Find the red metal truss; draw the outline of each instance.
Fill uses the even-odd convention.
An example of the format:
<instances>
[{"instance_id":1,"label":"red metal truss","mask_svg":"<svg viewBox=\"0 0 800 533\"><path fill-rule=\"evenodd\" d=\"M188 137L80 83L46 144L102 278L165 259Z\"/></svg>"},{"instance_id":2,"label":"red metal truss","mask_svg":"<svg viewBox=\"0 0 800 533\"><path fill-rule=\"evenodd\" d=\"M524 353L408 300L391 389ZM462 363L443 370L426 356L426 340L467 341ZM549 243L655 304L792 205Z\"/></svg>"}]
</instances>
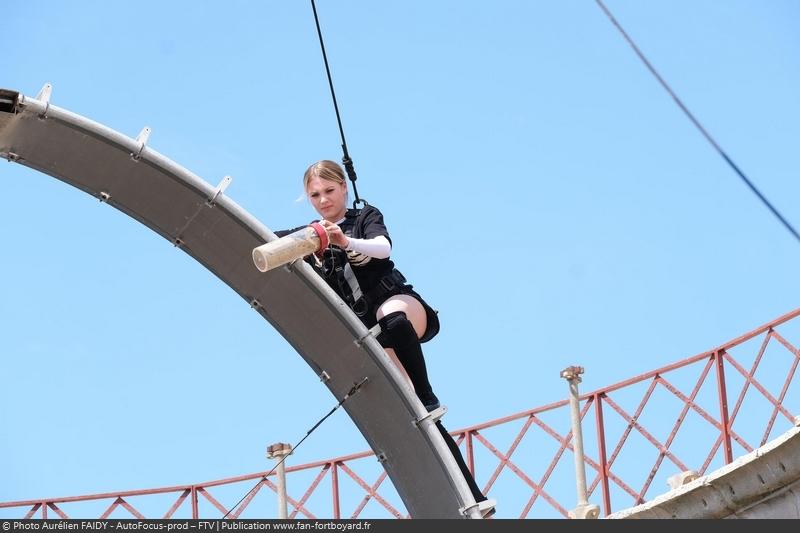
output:
<instances>
[{"instance_id":1,"label":"red metal truss","mask_svg":"<svg viewBox=\"0 0 800 533\"><path fill-rule=\"evenodd\" d=\"M709 351L581 396L584 438L595 438L596 454L586 451L585 464L591 472L588 495L598 493L605 514L642 502L652 495L654 481L671 473L692 469L703 475L716 460L728 465L733 459L735 445L748 452L768 441L780 418L793 425L800 406L796 395L792 406L786 404L790 387L795 384L794 394L800 389L795 378L800 360L800 350L776 329L800 316L800 308ZM477 475L479 465L491 474L478 480L490 497L504 479L523 484L521 508L502 510L509 517L538 517L547 512L565 516L575 502L575 494L558 494L561 484L554 482L559 467L574 453L571 428L561 431L543 418L557 412L565 423L569 420L567 399L452 432L471 471ZM200 518L200 503L208 504L226 519L237 519L262 494L276 493L275 474L263 472L191 485L61 498L0 503L0 508L18 508L23 518L68 518L68 506L90 501L108 502L100 518L107 518L120 508L134 518L144 518L140 498L169 494L169 508L157 515L167 519L190 507L191 518ZM300 498L287 497L291 517L360 518L369 502L375 502L379 510L399 519L407 517L406 511L391 501L398 501L384 470L369 474L357 473L366 458L375 467L373 452L360 453L286 468L287 477L295 475L291 487L298 487L300 472L314 477ZM768 346L792 357L779 391L772 390L757 375L768 355ZM228 509L211 493L214 488L246 483L241 492L247 496L233 509ZM361 500L351 509L342 509L340 474L354 482ZM556 447L555 452L526 453L523 446L537 437ZM308 507L311 496L329 490L331 508L313 511ZM751 363L730 351L762 337ZM742 407L752 396L767 404L768 415L761 417ZM502 430L514 434L510 444L500 445L492 432ZM681 451L678 440L691 431L691 454ZM696 431L708 432L710 445L704 448ZM633 455L636 469L626 469L623 458ZM674 418L663 414L676 402L680 406ZM754 425L764 429L756 439L748 435ZM686 429L690 418L704 429ZM635 407L624 407L631 396L636 400ZM731 386L732 378L741 379L741 386ZM330 474L330 484L321 482ZM714 393L710 401L702 395Z\"/></svg>"}]
</instances>

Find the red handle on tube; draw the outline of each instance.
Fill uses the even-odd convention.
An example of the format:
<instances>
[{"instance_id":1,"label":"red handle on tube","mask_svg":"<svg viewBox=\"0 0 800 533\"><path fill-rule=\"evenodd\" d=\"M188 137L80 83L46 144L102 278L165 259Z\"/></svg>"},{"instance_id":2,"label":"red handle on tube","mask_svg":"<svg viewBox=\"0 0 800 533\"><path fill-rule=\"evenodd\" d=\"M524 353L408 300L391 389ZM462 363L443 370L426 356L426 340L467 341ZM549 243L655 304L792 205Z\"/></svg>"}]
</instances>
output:
<instances>
[{"instance_id":1,"label":"red handle on tube","mask_svg":"<svg viewBox=\"0 0 800 533\"><path fill-rule=\"evenodd\" d=\"M320 245L318 251L323 250L328 247L329 243L329 238L327 232L323 226L318 222L314 222L309 225L314 229L318 236L320 241Z\"/></svg>"}]
</instances>

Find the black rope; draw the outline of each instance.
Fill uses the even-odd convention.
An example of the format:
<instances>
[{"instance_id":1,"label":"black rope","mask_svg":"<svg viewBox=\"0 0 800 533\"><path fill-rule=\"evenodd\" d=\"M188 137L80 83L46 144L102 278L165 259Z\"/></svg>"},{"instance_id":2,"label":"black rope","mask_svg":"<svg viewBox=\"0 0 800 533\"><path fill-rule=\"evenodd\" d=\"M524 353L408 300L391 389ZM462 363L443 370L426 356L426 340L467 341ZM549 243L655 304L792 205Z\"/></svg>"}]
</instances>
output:
<instances>
[{"instance_id":1,"label":"black rope","mask_svg":"<svg viewBox=\"0 0 800 533\"><path fill-rule=\"evenodd\" d=\"M367 204L367 202L359 197L356 185L357 176L355 171L353 162L349 155L347 147L343 128L330 70L318 16L315 3L315 0L311 0L311 3L320 44L325 66L326 72L337 120L339 130L342 142L343 158L342 160L346 173L352 184L355 199L353 203L354 210L358 203L362 203Z\"/></svg>"},{"instance_id":2,"label":"black rope","mask_svg":"<svg viewBox=\"0 0 800 533\"><path fill-rule=\"evenodd\" d=\"M613 15L601 0L595 0L596 2L612 23L619 31L637 55L662 86L670 95L680 108L708 141L749 188L797 240L800 242L800 235L795 229L754 185L738 167L693 115L653 66L622 27Z\"/></svg>"},{"instance_id":3,"label":"black rope","mask_svg":"<svg viewBox=\"0 0 800 533\"><path fill-rule=\"evenodd\" d=\"M292 449L293 454L310 435L314 431L352 396L369 380L366 376L360 382L356 383L340 401L324 416L313 426L309 429L305 435ZM269 472L261 477L254 487L249 490L222 518L224 520L233 511L264 481L274 472L276 468L282 464L290 454L286 454L281 458Z\"/></svg>"}]
</instances>

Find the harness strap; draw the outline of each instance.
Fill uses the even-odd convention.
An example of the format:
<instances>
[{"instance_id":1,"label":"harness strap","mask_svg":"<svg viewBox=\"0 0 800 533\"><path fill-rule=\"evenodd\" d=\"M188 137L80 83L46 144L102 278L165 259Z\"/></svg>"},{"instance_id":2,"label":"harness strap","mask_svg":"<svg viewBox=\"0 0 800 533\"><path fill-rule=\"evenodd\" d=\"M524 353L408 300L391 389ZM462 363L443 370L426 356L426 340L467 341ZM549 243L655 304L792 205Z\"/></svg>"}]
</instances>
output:
<instances>
[{"instance_id":1,"label":"harness strap","mask_svg":"<svg viewBox=\"0 0 800 533\"><path fill-rule=\"evenodd\" d=\"M355 304L362 298L363 294L360 286L353 270L348 260L345 264L343 272L345 280L349 286L352 294L353 303L351 307L355 308Z\"/></svg>"},{"instance_id":2,"label":"harness strap","mask_svg":"<svg viewBox=\"0 0 800 533\"><path fill-rule=\"evenodd\" d=\"M365 293L366 300L371 303L382 300L384 296L394 291L406 282L406 278L398 270L394 269L391 273L383 277L375 287Z\"/></svg>"},{"instance_id":3,"label":"harness strap","mask_svg":"<svg viewBox=\"0 0 800 533\"><path fill-rule=\"evenodd\" d=\"M398 270L394 269L388 274L380 279L376 286L368 291L363 291L352 267L343 250L338 254L335 250L329 249L331 268L328 272L328 276L334 276L342 292L342 297L358 316L362 316L369 311L372 304L384 300L388 294L392 293L405 283L406 279ZM349 209L346 214L348 218L353 217L357 219L353 227L352 238L362 238L358 220L364 211L360 209ZM339 261L335 258L339 254ZM344 264L335 264L340 262Z\"/></svg>"}]
</instances>

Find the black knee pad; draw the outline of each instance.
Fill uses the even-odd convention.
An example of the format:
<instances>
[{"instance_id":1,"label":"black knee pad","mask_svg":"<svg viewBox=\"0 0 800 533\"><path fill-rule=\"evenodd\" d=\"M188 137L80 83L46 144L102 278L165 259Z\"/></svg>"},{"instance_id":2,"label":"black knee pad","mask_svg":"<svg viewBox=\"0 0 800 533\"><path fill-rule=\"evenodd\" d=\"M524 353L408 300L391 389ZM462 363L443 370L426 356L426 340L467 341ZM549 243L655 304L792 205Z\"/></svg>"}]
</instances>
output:
<instances>
[{"instance_id":1,"label":"black knee pad","mask_svg":"<svg viewBox=\"0 0 800 533\"><path fill-rule=\"evenodd\" d=\"M408 319L406 314L401 311L389 313L378 321L381 327L381 333L378 338L381 345L385 348L390 348L401 349L407 346L420 343L412 323Z\"/></svg>"},{"instance_id":2,"label":"black knee pad","mask_svg":"<svg viewBox=\"0 0 800 533\"><path fill-rule=\"evenodd\" d=\"M424 357L419 340L412 324L404 312L392 312L378 321L383 331L378 339L382 346L386 348L393 348L398 360L406 372L414 387L415 392L428 411L439 407L439 401L433 392L429 381Z\"/></svg>"}]
</instances>

